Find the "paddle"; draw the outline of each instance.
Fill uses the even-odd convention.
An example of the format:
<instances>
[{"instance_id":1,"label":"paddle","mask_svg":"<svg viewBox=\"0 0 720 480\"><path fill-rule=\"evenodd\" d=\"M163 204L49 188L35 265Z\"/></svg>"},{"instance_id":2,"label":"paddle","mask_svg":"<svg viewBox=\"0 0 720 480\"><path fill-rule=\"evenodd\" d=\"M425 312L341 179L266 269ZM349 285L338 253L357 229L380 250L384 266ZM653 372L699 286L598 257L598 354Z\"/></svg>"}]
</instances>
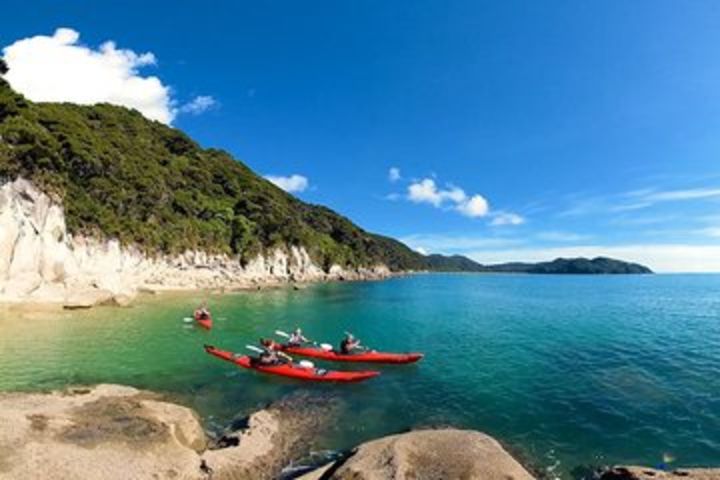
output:
<instances>
[{"instance_id":1,"label":"paddle","mask_svg":"<svg viewBox=\"0 0 720 480\"><path fill-rule=\"evenodd\" d=\"M281 336L285 338L290 338L290 334L287 333L283 331L279 330L275 330L275 334L279 336Z\"/></svg>"}]
</instances>

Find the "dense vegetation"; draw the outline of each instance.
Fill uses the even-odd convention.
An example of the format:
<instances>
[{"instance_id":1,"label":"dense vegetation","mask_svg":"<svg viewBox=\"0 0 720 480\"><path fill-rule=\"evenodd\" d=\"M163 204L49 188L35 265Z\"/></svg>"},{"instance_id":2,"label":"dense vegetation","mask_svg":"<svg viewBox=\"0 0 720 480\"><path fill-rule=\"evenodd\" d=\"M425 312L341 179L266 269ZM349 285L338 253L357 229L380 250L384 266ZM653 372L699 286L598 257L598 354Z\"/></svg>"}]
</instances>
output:
<instances>
[{"instance_id":1,"label":"dense vegetation","mask_svg":"<svg viewBox=\"0 0 720 480\"><path fill-rule=\"evenodd\" d=\"M424 257L392 239L368 233L329 209L304 203L254 173L243 164L221 150L201 148L183 133L160 123L147 120L137 111L104 104L89 107L71 104L33 103L18 95L0 78L0 177L11 179L22 176L30 179L65 205L68 227L71 232L118 238L125 244L139 245L147 251L175 253L190 249L239 255L246 260L265 249L295 245L305 246L316 261L327 268L334 263L350 266L369 265L380 261L395 269L425 269Z\"/></svg>"}]
</instances>

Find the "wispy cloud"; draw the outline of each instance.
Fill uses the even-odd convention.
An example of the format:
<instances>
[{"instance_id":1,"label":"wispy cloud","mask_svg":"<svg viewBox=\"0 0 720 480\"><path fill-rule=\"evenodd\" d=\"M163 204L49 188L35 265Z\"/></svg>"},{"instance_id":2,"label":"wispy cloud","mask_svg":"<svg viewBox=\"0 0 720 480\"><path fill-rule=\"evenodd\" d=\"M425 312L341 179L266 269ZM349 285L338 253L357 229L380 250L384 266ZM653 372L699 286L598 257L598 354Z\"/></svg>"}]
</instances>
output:
<instances>
[{"instance_id":1,"label":"wispy cloud","mask_svg":"<svg viewBox=\"0 0 720 480\"><path fill-rule=\"evenodd\" d=\"M400 169L397 167L391 167L388 172L388 177L389 181L394 183L398 181L402 178Z\"/></svg>"},{"instance_id":2,"label":"wispy cloud","mask_svg":"<svg viewBox=\"0 0 720 480\"><path fill-rule=\"evenodd\" d=\"M510 212L497 212L494 217L490 223L491 226L515 226L520 225L525 223L525 218L518 214Z\"/></svg>"},{"instance_id":3,"label":"wispy cloud","mask_svg":"<svg viewBox=\"0 0 720 480\"><path fill-rule=\"evenodd\" d=\"M709 227L701 229L700 229L695 232L699 234L705 236L717 238L720 238L720 227Z\"/></svg>"},{"instance_id":4,"label":"wispy cloud","mask_svg":"<svg viewBox=\"0 0 720 480\"><path fill-rule=\"evenodd\" d=\"M209 110L217 107L218 105L217 101L211 96L202 95L196 97L191 101L187 103L179 108L179 112L184 113L195 115L199 115Z\"/></svg>"},{"instance_id":5,"label":"wispy cloud","mask_svg":"<svg viewBox=\"0 0 720 480\"><path fill-rule=\"evenodd\" d=\"M540 232L535 235L535 238L542 241L553 242L566 242L564 243L586 241L592 237L589 235L585 235L571 232L557 231L546 231L544 232Z\"/></svg>"},{"instance_id":6,"label":"wispy cloud","mask_svg":"<svg viewBox=\"0 0 720 480\"><path fill-rule=\"evenodd\" d=\"M694 189L658 191L645 194L639 198L652 203L656 202L679 201L713 198L720 198L720 188L698 188Z\"/></svg>"},{"instance_id":7,"label":"wispy cloud","mask_svg":"<svg viewBox=\"0 0 720 480\"><path fill-rule=\"evenodd\" d=\"M646 209L662 203L695 201L720 199L720 188L709 187L681 189L671 189L663 190L656 188L646 188L604 195L589 196L575 195L570 197L569 201L570 205L558 213L557 217L567 217L621 213Z\"/></svg>"},{"instance_id":8,"label":"wispy cloud","mask_svg":"<svg viewBox=\"0 0 720 480\"><path fill-rule=\"evenodd\" d=\"M464 252L477 249L507 248L523 244L525 240L516 238L500 237L491 237L471 236L460 234L416 234L403 237L399 240L413 248L423 248L429 251L448 254Z\"/></svg>"}]
</instances>

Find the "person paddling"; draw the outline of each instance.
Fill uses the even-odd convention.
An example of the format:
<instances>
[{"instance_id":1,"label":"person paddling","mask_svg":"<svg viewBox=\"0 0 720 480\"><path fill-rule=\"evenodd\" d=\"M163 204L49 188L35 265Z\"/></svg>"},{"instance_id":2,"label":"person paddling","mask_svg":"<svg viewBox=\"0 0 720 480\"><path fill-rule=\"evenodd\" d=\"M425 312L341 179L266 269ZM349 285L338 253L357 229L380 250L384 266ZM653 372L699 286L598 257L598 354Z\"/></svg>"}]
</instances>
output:
<instances>
[{"instance_id":1,"label":"person paddling","mask_svg":"<svg viewBox=\"0 0 720 480\"><path fill-rule=\"evenodd\" d=\"M277 365L291 362L292 358L286 354L278 350L279 345L274 340L261 338L260 341L263 351L258 358L258 363L262 365Z\"/></svg>"},{"instance_id":2,"label":"person paddling","mask_svg":"<svg viewBox=\"0 0 720 480\"><path fill-rule=\"evenodd\" d=\"M287 342L289 346L300 346L305 343L309 343L309 339L304 336L302 332L302 329L298 327L294 331L290 336Z\"/></svg>"},{"instance_id":3,"label":"person paddling","mask_svg":"<svg viewBox=\"0 0 720 480\"><path fill-rule=\"evenodd\" d=\"M352 354L354 350L360 349L360 341L354 337L351 333L346 333L345 338L341 341L340 346L340 353L345 355Z\"/></svg>"},{"instance_id":4,"label":"person paddling","mask_svg":"<svg viewBox=\"0 0 720 480\"><path fill-rule=\"evenodd\" d=\"M203 302L200 307L196 308L195 314L196 318L201 319L206 319L210 318L210 313L207 307L207 303Z\"/></svg>"}]
</instances>

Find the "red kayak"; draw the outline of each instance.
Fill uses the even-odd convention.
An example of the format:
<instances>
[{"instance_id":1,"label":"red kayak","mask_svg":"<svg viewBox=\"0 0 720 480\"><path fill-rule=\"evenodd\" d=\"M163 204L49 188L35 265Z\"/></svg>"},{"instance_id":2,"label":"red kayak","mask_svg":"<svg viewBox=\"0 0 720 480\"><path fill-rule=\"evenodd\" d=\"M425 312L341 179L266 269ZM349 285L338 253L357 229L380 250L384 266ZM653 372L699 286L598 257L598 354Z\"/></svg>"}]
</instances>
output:
<instances>
[{"instance_id":1,"label":"red kayak","mask_svg":"<svg viewBox=\"0 0 720 480\"><path fill-rule=\"evenodd\" d=\"M204 314L199 311L194 311L194 317L195 321L202 327L208 330L212 328L213 321L209 313Z\"/></svg>"},{"instance_id":2,"label":"red kayak","mask_svg":"<svg viewBox=\"0 0 720 480\"><path fill-rule=\"evenodd\" d=\"M333 350L327 350L316 347L309 347L282 345L281 347L282 351L292 354L325 360L332 361L351 362L374 363L397 364L403 364L414 363L421 359L424 355L420 353L386 353L373 351L369 351L349 354L343 354Z\"/></svg>"},{"instance_id":3,"label":"red kayak","mask_svg":"<svg viewBox=\"0 0 720 480\"><path fill-rule=\"evenodd\" d=\"M270 374L311 381L338 382L357 382L369 379L380 375L380 372L374 371L359 371L355 372L345 371L336 371L304 367L294 363L290 363L275 365L257 365L251 357L244 355L238 355L231 352L222 350L210 345L205 345L206 352L221 359L234 363L242 367Z\"/></svg>"}]
</instances>

